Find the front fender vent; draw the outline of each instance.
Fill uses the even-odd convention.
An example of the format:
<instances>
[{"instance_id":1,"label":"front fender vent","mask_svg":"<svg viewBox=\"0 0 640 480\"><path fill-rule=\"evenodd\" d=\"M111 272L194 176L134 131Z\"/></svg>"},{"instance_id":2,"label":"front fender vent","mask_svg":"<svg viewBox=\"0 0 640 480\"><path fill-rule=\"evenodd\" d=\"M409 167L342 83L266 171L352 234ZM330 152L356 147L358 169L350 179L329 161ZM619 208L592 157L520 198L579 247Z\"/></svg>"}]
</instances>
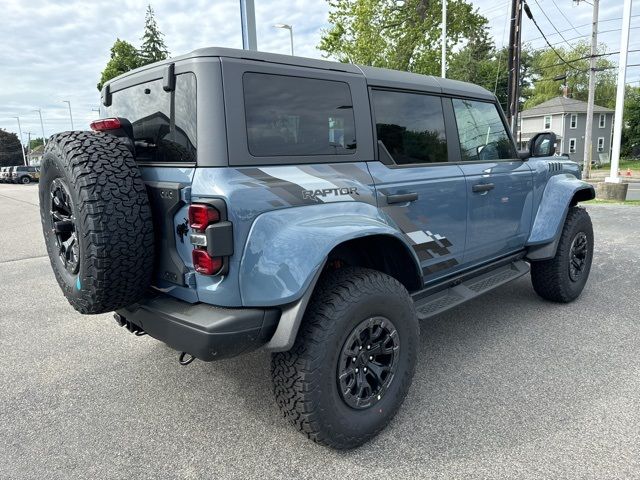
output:
<instances>
[{"instance_id":1,"label":"front fender vent","mask_svg":"<svg viewBox=\"0 0 640 480\"><path fill-rule=\"evenodd\" d=\"M561 162L549 162L548 165L549 171L552 172L558 172L563 170L563 166Z\"/></svg>"}]
</instances>

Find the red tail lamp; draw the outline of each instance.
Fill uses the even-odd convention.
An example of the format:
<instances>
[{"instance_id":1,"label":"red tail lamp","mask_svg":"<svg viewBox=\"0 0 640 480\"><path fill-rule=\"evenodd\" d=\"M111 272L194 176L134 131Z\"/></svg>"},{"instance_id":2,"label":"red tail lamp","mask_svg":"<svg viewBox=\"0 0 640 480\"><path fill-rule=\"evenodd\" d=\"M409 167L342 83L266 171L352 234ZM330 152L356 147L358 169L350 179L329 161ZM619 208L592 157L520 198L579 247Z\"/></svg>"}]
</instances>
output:
<instances>
[{"instance_id":1,"label":"red tail lamp","mask_svg":"<svg viewBox=\"0 0 640 480\"><path fill-rule=\"evenodd\" d=\"M192 252L192 257L194 268L198 273L206 275L214 275L223 267L223 261L222 257L212 257L203 249L194 249Z\"/></svg>"},{"instance_id":2,"label":"red tail lamp","mask_svg":"<svg viewBox=\"0 0 640 480\"><path fill-rule=\"evenodd\" d=\"M203 204L192 204L189 208L188 214L190 227L195 230L203 231L210 224L218 222L220 219L220 212L211 205Z\"/></svg>"},{"instance_id":3,"label":"red tail lamp","mask_svg":"<svg viewBox=\"0 0 640 480\"><path fill-rule=\"evenodd\" d=\"M123 126L118 118L108 118L96 120L90 123L90 128L95 131L104 131L120 129Z\"/></svg>"}]
</instances>

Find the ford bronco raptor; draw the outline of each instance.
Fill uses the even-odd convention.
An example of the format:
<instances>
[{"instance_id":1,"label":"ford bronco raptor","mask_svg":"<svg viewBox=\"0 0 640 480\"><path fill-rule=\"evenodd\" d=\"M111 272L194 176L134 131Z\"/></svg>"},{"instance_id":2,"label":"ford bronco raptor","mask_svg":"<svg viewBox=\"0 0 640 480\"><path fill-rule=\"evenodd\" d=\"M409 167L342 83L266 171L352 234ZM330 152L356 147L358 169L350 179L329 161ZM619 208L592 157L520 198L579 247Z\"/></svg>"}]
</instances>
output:
<instances>
[{"instance_id":1,"label":"ford bronco raptor","mask_svg":"<svg viewBox=\"0 0 640 480\"><path fill-rule=\"evenodd\" d=\"M590 216L577 203L594 198L594 188L581 180L578 164L554 157L555 135L545 132L532 137L527 151L517 151L496 97L479 86L410 73L273 54L218 48L208 48L131 71L107 83L102 90L103 118L92 123L92 132L78 131L55 134L46 145L39 190L44 237L55 276L69 303L83 315L114 311L117 322L133 333L150 335L179 351L183 364L195 358L207 361L231 357L262 347L272 353L271 368L275 398L286 419L312 440L341 450L361 445L382 430L397 412L411 384L419 346L419 320L427 319L530 272L534 290L547 301L569 302L580 296L591 269L594 241Z\"/></svg>"}]
</instances>

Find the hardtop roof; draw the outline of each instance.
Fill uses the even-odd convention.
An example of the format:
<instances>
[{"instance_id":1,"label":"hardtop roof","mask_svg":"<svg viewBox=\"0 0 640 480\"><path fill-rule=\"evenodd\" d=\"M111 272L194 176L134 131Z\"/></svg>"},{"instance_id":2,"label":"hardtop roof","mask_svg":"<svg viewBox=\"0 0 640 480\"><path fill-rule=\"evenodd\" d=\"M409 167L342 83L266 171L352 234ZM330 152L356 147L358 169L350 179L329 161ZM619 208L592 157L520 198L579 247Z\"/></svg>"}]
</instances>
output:
<instances>
[{"instance_id":1,"label":"hardtop roof","mask_svg":"<svg viewBox=\"0 0 640 480\"><path fill-rule=\"evenodd\" d=\"M318 59L256 51L218 47L208 47L198 49L184 55L171 58L136 69L119 76L106 83L107 84L156 68L172 63L176 63L204 57L223 57L266 62L326 70L341 71L364 76L369 86L390 87L411 90L416 90L478 98L489 100L495 100L495 96L487 90L477 85L460 81L419 74L388 69L350 64Z\"/></svg>"}]
</instances>

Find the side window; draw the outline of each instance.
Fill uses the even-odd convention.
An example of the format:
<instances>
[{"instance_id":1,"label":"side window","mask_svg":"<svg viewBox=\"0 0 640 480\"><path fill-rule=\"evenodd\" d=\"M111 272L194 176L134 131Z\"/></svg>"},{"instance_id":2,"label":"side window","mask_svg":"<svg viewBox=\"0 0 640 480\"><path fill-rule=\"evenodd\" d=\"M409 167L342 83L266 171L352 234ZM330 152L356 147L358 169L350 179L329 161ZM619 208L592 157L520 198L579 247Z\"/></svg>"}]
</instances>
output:
<instances>
[{"instance_id":1,"label":"side window","mask_svg":"<svg viewBox=\"0 0 640 480\"><path fill-rule=\"evenodd\" d=\"M462 161L485 161L507 159L512 159L516 157L514 147L495 104L486 102L458 99L453 99L453 104L460 142Z\"/></svg>"},{"instance_id":2,"label":"side window","mask_svg":"<svg viewBox=\"0 0 640 480\"><path fill-rule=\"evenodd\" d=\"M600 114L599 117L599 128L605 128L606 124L606 118L605 114Z\"/></svg>"},{"instance_id":3,"label":"side window","mask_svg":"<svg viewBox=\"0 0 640 480\"><path fill-rule=\"evenodd\" d=\"M372 90L372 99L376 125L377 138L382 141L392 157L397 164L406 164L448 162L448 158L443 109L441 98L432 95L378 90Z\"/></svg>"},{"instance_id":4,"label":"side window","mask_svg":"<svg viewBox=\"0 0 640 480\"><path fill-rule=\"evenodd\" d=\"M571 114L570 119L570 129L576 129L577 127L577 114Z\"/></svg>"},{"instance_id":5,"label":"side window","mask_svg":"<svg viewBox=\"0 0 640 480\"><path fill-rule=\"evenodd\" d=\"M177 163L196 161L196 79L193 73L176 75L176 87L174 92L165 92L160 79L124 89L113 93L112 105L106 109L108 117L125 117L132 123L138 161Z\"/></svg>"},{"instance_id":6,"label":"side window","mask_svg":"<svg viewBox=\"0 0 640 480\"><path fill-rule=\"evenodd\" d=\"M544 117L544 129L550 129L552 125L552 116L549 115Z\"/></svg>"},{"instance_id":7,"label":"side window","mask_svg":"<svg viewBox=\"0 0 640 480\"><path fill-rule=\"evenodd\" d=\"M569 153L576 153L576 138L571 138L569 141Z\"/></svg>"},{"instance_id":8,"label":"side window","mask_svg":"<svg viewBox=\"0 0 640 480\"><path fill-rule=\"evenodd\" d=\"M248 146L250 154L257 157L276 156L348 155L356 152L356 137L352 98L348 84L344 82L270 74L254 73L244 73L243 84Z\"/></svg>"}]
</instances>

